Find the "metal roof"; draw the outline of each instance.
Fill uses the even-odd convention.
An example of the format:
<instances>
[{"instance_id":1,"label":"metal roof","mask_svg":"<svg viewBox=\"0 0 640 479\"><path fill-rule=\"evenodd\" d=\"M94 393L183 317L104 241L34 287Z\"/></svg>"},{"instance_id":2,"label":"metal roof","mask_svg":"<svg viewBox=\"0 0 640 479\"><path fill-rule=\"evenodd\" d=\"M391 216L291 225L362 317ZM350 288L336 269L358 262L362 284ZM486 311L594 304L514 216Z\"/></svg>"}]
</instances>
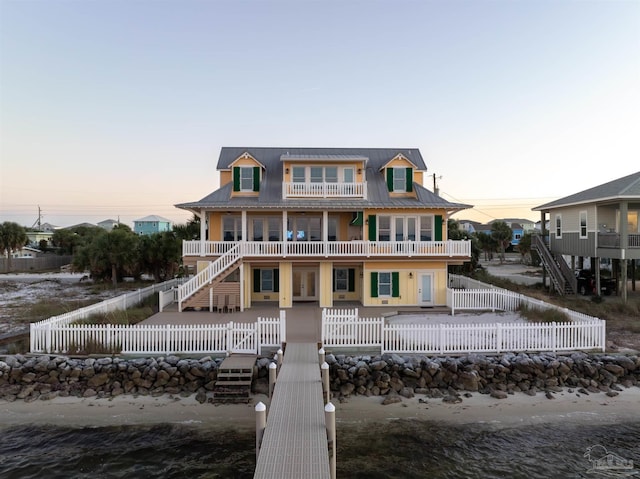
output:
<instances>
[{"instance_id":1,"label":"metal roof","mask_svg":"<svg viewBox=\"0 0 640 479\"><path fill-rule=\"evenodd\" d=\"M177 204L176 207L193 211L204 209L221 209L236 210L250 208L255 209L302 210L351 210L370 208L405 208L410 209L439 208L451 211L456 211L473 207L466 204L449 202L418 184L414 183L415 197L390 197L384 176L378 171L380 165L386 164L399 153L412 160L420 170L427 170L419 151L415 149L357 149L351 148L341 149L319 148L223 148L218 163L218 169L226 170L236 158L247 152L267 167L263 174L259 195L251 197L231 197L232 184L227 184L198 201ZM282 198L282 184L283 172L280 157L287 153L298 158L304 155L316 158L320 155L330 155L343 157L347 155L369 158L365 173L367 184L367 198Z\"/></svg>"},{"instance_id":2,"label":"metal roof","mask_svg":"<svg viewBox=\"0 0 640 479\"><path fill-rule=\"evenodd\" d=\"M569 206L587 203L597 203L615 200L629 199L640 200L640 171L630 175L620 178L557 200L556 200L531 209L535 211L545 211L553 208Z\"/></svg>"}]
</instances>

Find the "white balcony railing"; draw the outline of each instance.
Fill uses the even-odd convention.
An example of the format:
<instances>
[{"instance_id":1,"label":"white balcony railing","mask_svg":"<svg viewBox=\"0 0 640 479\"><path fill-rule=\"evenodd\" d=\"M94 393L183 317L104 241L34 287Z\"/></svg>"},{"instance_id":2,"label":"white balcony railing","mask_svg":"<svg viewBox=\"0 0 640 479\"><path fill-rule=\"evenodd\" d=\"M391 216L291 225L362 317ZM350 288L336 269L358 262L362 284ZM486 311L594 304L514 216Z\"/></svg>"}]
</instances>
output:
<instances>
[{"instance_id":1,"label":"white balcony railing","mask_svg":"<svg viewBox=\"0 0 640 479\"><path fill-rule=\"evenodd\" d=\"M336 198L340 197L357 198L367 198L366 183L364 182L334 183L330 182L308 183L292 182L287 182L283 184L283 198L290 198L294 197L305 198Z\"/></svg>"},{"instance_id":2,"label":"white balcony railing","mask_svg":"<svg viewBox=\"0 0 640 479\"><path fill-rule=\"evenodd\" d=\"M237 242L183 241L183 256L199 256L204 257L221 256L238 244L238 252L239 256L264 257L286 257L291 256L316 257L370 257L391 256L414 257L471 257L471 241L413 241L391 242L372 241L288 242Z\"/></svg>"}]
</instances>

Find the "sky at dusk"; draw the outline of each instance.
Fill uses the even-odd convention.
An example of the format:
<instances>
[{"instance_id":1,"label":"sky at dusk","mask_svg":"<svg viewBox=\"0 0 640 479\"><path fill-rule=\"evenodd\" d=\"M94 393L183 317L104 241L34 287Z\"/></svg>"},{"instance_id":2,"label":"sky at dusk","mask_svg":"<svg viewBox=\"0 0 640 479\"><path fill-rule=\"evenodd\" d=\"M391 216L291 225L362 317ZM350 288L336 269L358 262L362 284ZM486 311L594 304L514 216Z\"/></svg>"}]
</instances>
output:
<instances>
[{"instance_id":1,"label":"sky at dusk","mask_svg":"<svg viewBox=\"0 0 640 479\"><path fill-rule=\"evenodd\" d=\"M190 215L172 205L198 200L218 188L217 159L222 146L419 148L445 199L477 206L454 216L484 222L497 218L540 218L530 208L640 170L640 1L304 1L35 0L23 1L0 0L0 220L32 226L41 207L44 221L60 226L118 218L131 226L134 219L153 214L184 223ZM433 176L424 185L431 189Z\"/></svg>"}]
</instances>

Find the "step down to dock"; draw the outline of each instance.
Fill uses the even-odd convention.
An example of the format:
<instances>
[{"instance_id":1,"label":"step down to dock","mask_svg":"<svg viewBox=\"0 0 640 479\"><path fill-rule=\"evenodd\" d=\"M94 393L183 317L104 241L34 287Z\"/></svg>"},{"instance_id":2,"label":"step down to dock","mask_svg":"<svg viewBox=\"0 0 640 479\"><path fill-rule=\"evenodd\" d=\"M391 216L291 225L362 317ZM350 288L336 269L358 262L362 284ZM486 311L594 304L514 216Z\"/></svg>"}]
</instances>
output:
<instances>
[{"instance_id":1,"label":"step down to dock","mask_svg":"<svg viewBox=\"0 0 640 479\"><path fill-rule=\"evenodd\" d=\"M213 396L214 403L245 402L249 402L251 395L251 387L257 355L236 354L232 354L223 361L218 370L217 379L214 387Z\"/></svg>"}]
</instances>

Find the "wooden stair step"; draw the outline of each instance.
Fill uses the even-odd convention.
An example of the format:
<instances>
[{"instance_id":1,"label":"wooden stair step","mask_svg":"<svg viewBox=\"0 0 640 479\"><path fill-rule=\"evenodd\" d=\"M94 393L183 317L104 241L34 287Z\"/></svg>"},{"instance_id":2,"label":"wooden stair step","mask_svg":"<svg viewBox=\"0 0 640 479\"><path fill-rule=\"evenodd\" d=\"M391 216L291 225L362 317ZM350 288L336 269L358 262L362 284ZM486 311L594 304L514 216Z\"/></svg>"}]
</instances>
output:
<instances>
[{"instance_id":1,"label":"wooden stair step","mask_svg":"<svg viewBox=\"0 0 640 479\"><path fill-rule=\"evenodd\" d=\"M251 380L227 380L221 381L217 380L215 384L216 387L220 385L221 386L251 386L252 382Z\"/></svg>"}]
</instances>

